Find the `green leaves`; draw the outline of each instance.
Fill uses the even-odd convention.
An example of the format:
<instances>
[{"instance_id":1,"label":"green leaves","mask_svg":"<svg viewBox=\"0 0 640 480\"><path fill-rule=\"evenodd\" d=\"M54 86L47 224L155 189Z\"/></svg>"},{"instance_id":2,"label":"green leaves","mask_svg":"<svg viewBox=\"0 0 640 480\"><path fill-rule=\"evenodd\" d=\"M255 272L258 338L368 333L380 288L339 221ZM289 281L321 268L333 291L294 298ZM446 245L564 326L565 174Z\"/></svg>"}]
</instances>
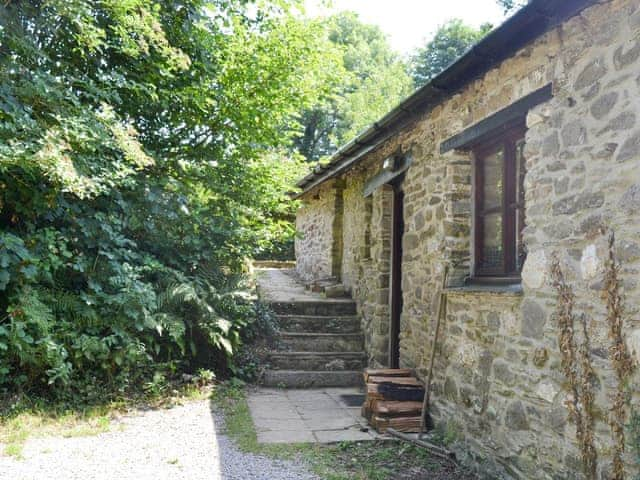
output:
<instances>
[{"instance_id":1,"label":"green leaves","mask_svg":"<svg viewBox=\"0 0 640 480\"><path fill-rule=\"evenodd\" d=\"M512 13L526 5L526 0L496 0L497 4L502 7L505 14L509 14Z\"/></svg>"},{"instance_id":2,"label":"green leaves","mask_svg":"<svg viewBox=\"0 0 640 480\"><path fill-rule=\"evenodd\" d=\"M411 58L411 71L415 84L419 87L425 84L432 78L441 72L469 49L474 44L484 37L493 27L489 24L484 24L478 29L465 25L461 19L453 19L438 28L434 37L422 48L417 50Z\"/></svg>"},{"instance_id":3,"label":"green leaves","mask_svg":"<svg viewBox=\"0 0 640 480\"><path fill-rule=\"evenodd\" d=\"M298 127L297 112L315 102L332 74L336 50L317 48L326 44L324 29L316 23L301 20L288 13L295 1L251 3L244 0L45 0L13 0L0 9L0 331L0 391L18 388L48 393L85 388L86 384L130 385L153 373L158 363L180 360L184 368L203 366L224 370L241 342L241 333L256 315L252 304L237 293L246 257L285 247L294 234L291 202L283 202L291 181L301 173L299 159L285 154Z\"/></svg>"},{"instance_id":4,"label":"green leaves","mask_svg":"<svg viewBox=\"0 0 640 480\"><path fill-rule=\"evenodd\" d=\"M332 63L325 68L330 73L316 78L323 84L317 89L318 97L312 106L302 111L300 119L303 129L293 142L298 151L311 162L331 154L337 148L387 112L412 90L413 85L405 64L391 48L385 35L378 27L362 23L354 12L341 12L317 24L325 33L320 48L332 54L324 61Z\"/></svg>"},{"instance_id":5,"label":"green leaves","mask_svg":"<svg viewBox=\"0 0 640 480\"><path fill-rule=\"evenodd\" d=\"M0 291L5 290L12 279L16 282L22 282L26 279L33 279L37 272L36 268L31 262L36 261L27 248L23 240L17 236L7 232L0 232Z\"/></svg>"}]
</instances>

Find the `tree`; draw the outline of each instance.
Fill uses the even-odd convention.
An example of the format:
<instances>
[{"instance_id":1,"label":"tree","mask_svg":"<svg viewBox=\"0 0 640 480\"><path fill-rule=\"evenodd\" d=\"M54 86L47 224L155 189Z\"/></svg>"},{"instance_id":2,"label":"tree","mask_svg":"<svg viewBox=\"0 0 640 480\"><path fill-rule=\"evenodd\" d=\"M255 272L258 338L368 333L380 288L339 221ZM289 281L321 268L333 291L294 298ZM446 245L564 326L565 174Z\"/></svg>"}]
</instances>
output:
<instances>
[{"instance_id":1,"label":"tree","mask_svg":"<svg viewBox=\"0 0 640 480\"><path fill-rule=\"evenodd\" d=\"M305 109L299 118L304 132L294 142L295 149L310 161L315 161L334 152L337 147L349 140L361 130L388 111L412 90L412 82L406 70L406 66L391 48L385 35L379 27L362 23L355 12L342 12L320 22L325 29L328 40L340 57L339 63L325 90L326 94L313 107Z\"/></svg>"},{"instance_id":2,"label":"tree","mask_svg":"<svg viewBox=\"0 0 640 480\"><path fill-rule=\"evenodd\" d=\"M422 86L452 63L489 32L493 27L489 24L484 24L478 29L465 25L461 19L454 19L438 28L433 38L427 42L425 46L417 50L411 59L411 74L416 86Z\"/></svg>"},{"instance_id":3,"label":"tree","mask_svg":"<svg viewBox=\"0 0 640 480\"><path fill-rule=\"evenodd\" d=\"M277 241L285 230L278 205L299 162L274 155L291 143L297 112L315 103L335 60L324 47L327 42L324 28L289 14L293 1L254 4L245 0L13 0L0 6L0 307L0 397L7 390L100 396L99 386L110 385L120 388L140 382L165 365L167 369L194 368L205 360L207 366L222 369L241 341L243 329L252 321L253 305L235 293L245 258Z\"/></svg>"},{"instance_id":4,"label":"tree","mask_svg":"<svg viewBox=\"0 0 640 480\"><path fill-rule=\"evenodd\" d=\"M527 0L496 0L498 4L502 7L505 14L513 13L527 4Z\"/></svg>"}]
</instances>

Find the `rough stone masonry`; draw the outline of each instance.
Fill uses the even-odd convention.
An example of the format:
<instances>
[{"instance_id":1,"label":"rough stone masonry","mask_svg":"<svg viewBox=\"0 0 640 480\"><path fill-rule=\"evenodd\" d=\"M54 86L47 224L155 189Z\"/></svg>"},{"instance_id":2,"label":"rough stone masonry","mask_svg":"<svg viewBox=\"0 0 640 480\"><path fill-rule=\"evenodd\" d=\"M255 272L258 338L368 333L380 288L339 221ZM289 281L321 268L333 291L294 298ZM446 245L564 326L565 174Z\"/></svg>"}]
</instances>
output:
<instances>
[{"instance_id":1,"label":"rough stone masonry","mask_svg":"<svg viewBox=\"0 0 640 480\"><path fill-rule=\"evenodd\" d=\"M618 385L608 356L610 345L603 292L608 233L614 231L624 298L624 334L636 364L640 359L640 53L640 2L633 0L600 1L542 35L455 94L427 110L344 173L304 193L296 224L302 235L296 242L298 274L307 279L337 274L356 299L365 334L369 366L384 366L388 360L392 188L384 185L365 198L362 193L365 182L379 173L384 159L399 151L413 156L402 185L405 200L402 269L403 305L400 338L400 364L425 375L434 325L438 291L445 264L451 270L443 338L436 358L433 403L433 417L457 439L456 446L490 478L584 479L575 427L566 408L571 398L562 368L555 311L558 296L550 281L550 261L556 254L569 284L575 289L575 311L585 319L590 343L589 356L594 369L594 430L599 479L612 478L612 437L608 422L610 403ZM462 286L471 266L473 155L457 149L441 154L440 143L550 82L553 98L531 109L526 116L525 230L523 235L527 253L520 287L483 289ZM628 479L638 474L638 445L633 441L634 430L627 428L625 457ZM640 410L637 372L628 383L627 414Z\"/></svg>"}]
</instances>

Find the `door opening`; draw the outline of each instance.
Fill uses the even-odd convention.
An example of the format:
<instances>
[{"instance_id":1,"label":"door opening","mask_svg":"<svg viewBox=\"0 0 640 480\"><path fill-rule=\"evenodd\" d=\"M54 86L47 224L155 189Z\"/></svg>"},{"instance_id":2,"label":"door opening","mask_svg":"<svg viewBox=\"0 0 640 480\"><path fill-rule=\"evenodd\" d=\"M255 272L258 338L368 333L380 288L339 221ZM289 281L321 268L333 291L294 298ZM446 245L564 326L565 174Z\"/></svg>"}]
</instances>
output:
<instances>
[{"instance_id":1,"label":"door opening","mask_svg":"<svg viewBox=\"0 0 640 480\"><path fill-rule=\"evenodd\" d=\"M400 351L399 348L400 320L402 312L403 303L402 296L402 242L404 231L404 221L403 217L404 203L404 195L401 182L394 185L392 222L391 269L390 300L391 313L390 318L389 345L389 364L390 368L399 368Z\"/></svg>"}]
</instances>

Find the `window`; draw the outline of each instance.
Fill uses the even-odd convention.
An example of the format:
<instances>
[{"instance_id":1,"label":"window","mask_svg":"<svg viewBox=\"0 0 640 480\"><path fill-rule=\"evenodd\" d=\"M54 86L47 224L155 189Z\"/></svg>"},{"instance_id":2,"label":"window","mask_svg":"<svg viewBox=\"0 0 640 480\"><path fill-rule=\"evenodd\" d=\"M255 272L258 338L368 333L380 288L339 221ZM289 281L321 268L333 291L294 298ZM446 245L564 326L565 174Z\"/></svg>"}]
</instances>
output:
<instances>
[{"instance_id":1,"label":"window","mask_svg":"<svg viewBox=\"0 0 640 480\"><path fill-rule=\"evenodd\" d=\"M522 124L488 141L480 144L474 148L475 166L475 263L473 276L479 278L499 278L507 280L518 280L525 255L522 239L522 232L524 225L524 198L523 181L525 172L523 154L525 128Z\"/></svg>"}]
</instances>

